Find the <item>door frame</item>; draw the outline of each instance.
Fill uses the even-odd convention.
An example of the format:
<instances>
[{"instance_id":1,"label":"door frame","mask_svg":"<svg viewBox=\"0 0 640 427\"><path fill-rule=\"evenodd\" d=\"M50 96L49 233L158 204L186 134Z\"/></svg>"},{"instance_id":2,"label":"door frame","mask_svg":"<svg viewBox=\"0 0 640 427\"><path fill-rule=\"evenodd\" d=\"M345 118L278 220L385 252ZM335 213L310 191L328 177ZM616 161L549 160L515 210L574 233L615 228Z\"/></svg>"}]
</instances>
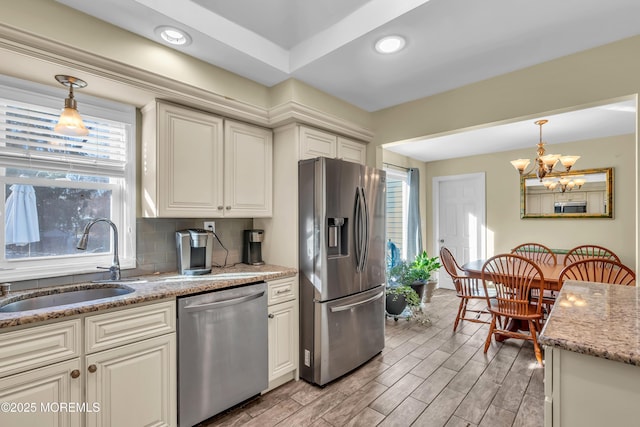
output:
<instances>
[{"instance_id":1,"label":"door frame","mask_svg":"<svg viewBox=\"0 0 640 427\"><path fill-rule=\"evenodd\" d=\"M455 181L471 179L476 179L481 182L480 199L481 202L479 220L480 218L480 231L479 236L480 242L479 246L480 250L480 258L485 259L487 251L487 237L486 214L486 172L479 172L477 173L462 174L443 176L436 176L432 178L432 198L433 232L434 238L433 245L435 254L439 254L440 250L440 245L439 224L440 220L439 215L439 186L441 182L450 181Z\"/></svg>"}]
</instances>

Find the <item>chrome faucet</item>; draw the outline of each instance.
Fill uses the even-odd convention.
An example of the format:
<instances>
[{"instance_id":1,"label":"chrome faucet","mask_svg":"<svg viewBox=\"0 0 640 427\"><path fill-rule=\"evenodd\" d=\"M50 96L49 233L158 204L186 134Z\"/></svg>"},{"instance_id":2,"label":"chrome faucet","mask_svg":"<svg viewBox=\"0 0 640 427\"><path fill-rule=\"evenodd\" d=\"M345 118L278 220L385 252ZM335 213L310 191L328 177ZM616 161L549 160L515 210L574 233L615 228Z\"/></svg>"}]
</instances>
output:
<instances>
[{"instance_id":1,"label":"chrome faucet","mask_svg":"<svg viewBox=\"0 0 640 427\"><path fill-rule=\"evenodd\" d=\"M116 225L108 219L104 218L99 218L94 220L93 220L85 226L83 233L80 240L77 245L77 249L82 250L86 250L88 241L89 231L93 225L99 222L105 222L110 225L113 231L114 248L112 265L108 269L110 273L110 281L120 281L120 266L118 254L118 231ZM105 267L97 267L100 268L107 268Z\"/></svg>"}]
</instances>

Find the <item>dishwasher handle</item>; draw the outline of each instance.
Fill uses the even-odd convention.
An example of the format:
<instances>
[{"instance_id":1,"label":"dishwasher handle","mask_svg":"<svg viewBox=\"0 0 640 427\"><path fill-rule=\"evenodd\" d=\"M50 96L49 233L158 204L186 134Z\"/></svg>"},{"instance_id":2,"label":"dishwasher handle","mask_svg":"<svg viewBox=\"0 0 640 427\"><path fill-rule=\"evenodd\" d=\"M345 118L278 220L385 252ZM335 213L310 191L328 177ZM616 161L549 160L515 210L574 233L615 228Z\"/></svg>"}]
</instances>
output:
<instances>
[{"instance_id":1,"label":"dishwasher handle","mask_svg":"<svg viewBox=\"0 0 640 427\"><path fill-rule=\"evenodd\" d=\"M354 303L341 306L330 307L330 311L332 312L336 312L348 310L355 307L369 303L376 300L380 298L384 295L384 292L380 292L380 293L372 297L362 301Z\"/></svg>"},{"instance_id":2,"label":"dishwasher handle","mask_svg":"<svg viewBox=\"0 0 640 427\"><path fill-rule=\"evenodd\" d=\"M182 309L187 312L193 312L211 309L216 309L239 304L259 298L265 295L265 291L260 292L244 296L237 298L233 298L229 299L205 304L191 305L186 306Z\"/></svg>"}]
</instances>

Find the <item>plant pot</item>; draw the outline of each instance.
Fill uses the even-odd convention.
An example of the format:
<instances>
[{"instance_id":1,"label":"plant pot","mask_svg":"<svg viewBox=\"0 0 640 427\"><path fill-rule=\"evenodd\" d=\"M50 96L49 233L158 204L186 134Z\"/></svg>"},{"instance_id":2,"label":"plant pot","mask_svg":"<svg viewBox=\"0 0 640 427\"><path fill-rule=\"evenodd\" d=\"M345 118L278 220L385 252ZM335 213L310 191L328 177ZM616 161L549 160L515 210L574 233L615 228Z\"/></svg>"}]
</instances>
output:
<instances>
[{"instance_id":1,"label":"plant pot","mask_svg":"<svg viewBox=\"0 0 640 427\"><path fill-rule=\"evenodd\" d=\"M386 311L388 315L397 316L403 313L407 305L405 297L402 295L386 295Z\"/></svg>"},{"instance_id":2,"label":"plant pot","mask_svg":"<svg viewBox=\"0 0 640 427\"><path fill-rule=\"evenodd\" d=\"M434 291L437 287L438 281L436 280L430 280L426 282L421 281L417 281L411 284L412 289L417 293L422 303L429 303Z\"/></svg>"}]
</instances>

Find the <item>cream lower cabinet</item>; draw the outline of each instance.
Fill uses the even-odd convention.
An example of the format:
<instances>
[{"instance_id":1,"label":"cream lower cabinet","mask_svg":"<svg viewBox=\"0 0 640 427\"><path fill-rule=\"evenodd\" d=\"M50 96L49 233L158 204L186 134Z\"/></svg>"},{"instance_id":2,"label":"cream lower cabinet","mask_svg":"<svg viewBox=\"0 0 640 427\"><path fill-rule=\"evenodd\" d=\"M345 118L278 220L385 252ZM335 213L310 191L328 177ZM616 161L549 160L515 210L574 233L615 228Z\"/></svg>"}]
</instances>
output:
<instances>
[{"instance_id":1,"label":"cream lower cabinet","mask_svg":"<svg viewBox=\"0 0 640 427\"><path fill-rule=\"evenodd\" d=\"M98 426L138 427L143 425L164 426L177 426L176 371L175 300L86 316L77 319L0 333L0 405L3 401L11 411L0 410L0 426L76 427ZM82 338L84 334L84 350L81 346Z\"/></svg>"},{"instance_id":2,"label":"cream lower cabinet","mask_svg":"<svg viewBox=\"0 0 640 427\"><path fill-rule=\"evenodd\" d=\"M268 300L268 340L269 389L274 388L292 379L297 379L298 357L298 311L297 288L297 279L293 277L268 282L269 295Z\"/></svg>"},{"instance_id":3,"label":"cream lower cabinet","mask_svg":"<svg viewBox=\"0 0 640 427\"><path fill-rule=\"evenodd\" d=\"M83 380L80 376L81 364L79 357L67 361L28 371L5 378L0 379L0 405L4 405L0 412L0 426L23 427L32 427L63 426L78 427L82 425L82 417L85 415L74 407L71 411L62 405L72 402L82 403Z\"/></svg>"},{"instance_id":4,"label":"cream lower cabinet","mask_svg":"<svg viewBox=\"0 0 640 427\"><path fill-rule=\"evenodd\" d=\"M270 217L272 213L272 130L224 119L212 114L156 100L143 108L142 138L143 142L142 157L143 217L199 218L236 217Z\"/></svg>"},{"instance_id":5,"label":"cream lower cabinet","mask_svg":"<svg viewBox=\"0 0 640 427\"><path fill-rule=\"evenodd\" d=\"M86 415L86 427L131 426L170 426L176 424L176 366L176 350L175 333L158 337L100 352L86 357L87 374L86 379L86 402L97 402L100 406L100 410Z\"/></svg>"},{"instance_id":6,"label":"cream lower cabinet","mask_svg":"<svg viewBox=\"0 0 640 427\"><path fill-rule=\"evenodd\" d=\"M640 367L625 363L547 346L545 350L545 380L544 423L545 427L591 427L614 426L638 426L638 402L640 402Z\"/></svg>"}]
</instances>

